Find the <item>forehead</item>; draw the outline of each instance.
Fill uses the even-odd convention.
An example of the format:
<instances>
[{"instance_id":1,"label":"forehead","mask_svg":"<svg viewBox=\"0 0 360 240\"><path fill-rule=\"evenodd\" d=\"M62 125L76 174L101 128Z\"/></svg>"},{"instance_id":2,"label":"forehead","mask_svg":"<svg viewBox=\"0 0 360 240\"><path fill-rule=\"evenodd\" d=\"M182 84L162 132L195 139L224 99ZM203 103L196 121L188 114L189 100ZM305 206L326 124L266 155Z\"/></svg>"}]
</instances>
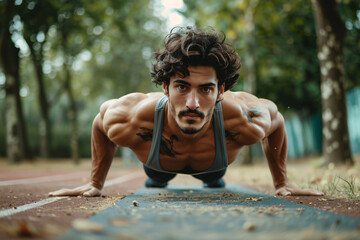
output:
<instances>
[{"instance_id":1,"label":"forehead","mask_svg":"<svg viewBox=\"0 0 360 240\"><path fill-rule=\"evenodd\" d=\"M172 80L181 79L193 84L197 83L201 84L206 83L211 83L209 82L216 83L217 85L218 80L216 76L216 72L214 68L210 66L189 66L188 69L190 75L183 78L178 74L176 74L169 79Z\"/></svg>"}]
</instances>

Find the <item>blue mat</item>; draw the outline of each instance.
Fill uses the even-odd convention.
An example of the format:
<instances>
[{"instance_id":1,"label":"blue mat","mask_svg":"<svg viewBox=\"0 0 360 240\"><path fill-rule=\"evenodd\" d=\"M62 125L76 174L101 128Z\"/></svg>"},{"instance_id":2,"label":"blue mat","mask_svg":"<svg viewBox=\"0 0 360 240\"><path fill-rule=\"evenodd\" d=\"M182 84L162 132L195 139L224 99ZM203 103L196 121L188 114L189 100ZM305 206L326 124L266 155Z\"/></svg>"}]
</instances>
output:
<instances>
[{"instance_id":1,"label":"blue mat","mask_svg":"<svg viewBox=\"0 0 360 240\"><path fill-rule=\"evenodd\" d=\"M180 239L292 239L360 239L360 218L353 218L335 214L297 204L281 199L244 188L237 185L232 185L222 189L206 189L198 187L188 187L184 188L176 187L161 189L156 188L150 189L144 188L118 202L113 206L95 215L88 220L99 224L104 229L97 233L83 232L73 229L59 239Z\"/></svg>"}]
</instances>

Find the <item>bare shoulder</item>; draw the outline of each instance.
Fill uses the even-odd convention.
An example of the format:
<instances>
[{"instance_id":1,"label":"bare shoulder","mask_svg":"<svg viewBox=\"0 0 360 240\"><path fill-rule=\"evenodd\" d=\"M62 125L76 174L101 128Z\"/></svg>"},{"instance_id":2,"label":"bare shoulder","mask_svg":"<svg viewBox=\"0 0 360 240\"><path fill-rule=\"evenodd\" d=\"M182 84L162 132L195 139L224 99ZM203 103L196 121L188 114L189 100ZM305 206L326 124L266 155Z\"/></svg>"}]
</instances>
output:
<instances>
[{"instance_id":1,"label":"bare shoulder","mask_svg":"<svg viewBox=\"0 0 360 240\"><path fill-rule=\"evenodd\" d=\"M100 113L103 119L111 118L116 118L120 117L122 119L131 118L135 115L146 116L153 109L154 111L157 101L164 95L160 93L150 93L146 94L142 93L132 93L124 96L120 98L116 99L109 100L103 103L100 108ZM145 110L147 113L142 114Z\"/></svg>"},{"instance_id":2,"label":"bare shoulder","mask_svg":"<svg viewBox=\"0 0 360 240\"><path fill-rule=\"evenodd\" d=\"M153 121L156 103L164 95L160 91L155 93L150 93L146 94L142 93L132 93L124 96L118 99L114 99L107 101L101 105L100 110L100 117L102 120L102 125L105 133L109 138L111 140L119 145L123 145L122 142L132 135L134 135L133 132L135 130L140 126L146 125L153 124Z\"/></svg>"},{"instance_id":3,"label":"bare shoulder","mask_svg":"<svg viewBox=\"0 0 360 240\"><path fill-rule=\"evenodd\" d=\"M227 91L224 95L224 100L222 101L224 121L225 121L225 127L229 134L233 134L233 136L237 136L236 140L240 144L252 144L261 140L270 134L270 130L272 123L272 119L275 118L278 113L276 105L270 100L259 98L251 94L244 92L235 92Z\"/></svg>"},{"instance_id":4,"label":"bare shoulder","mask_svg":"<svg viewBox=\"0 0 360 240\"><path fill-rule=\"evenodd\" d=\"M235 92L227 91L224 95L223 106L225 109L224 114L230 116L230 118L232 114L243 114L250 111L254 113L261 111L268 111L275 114L278 110L276 104L271 101L267 99L261 98L256 97L256 96L246 92ZM228 107L228 111L226 110Z\"/></svg>"}]
</instances>

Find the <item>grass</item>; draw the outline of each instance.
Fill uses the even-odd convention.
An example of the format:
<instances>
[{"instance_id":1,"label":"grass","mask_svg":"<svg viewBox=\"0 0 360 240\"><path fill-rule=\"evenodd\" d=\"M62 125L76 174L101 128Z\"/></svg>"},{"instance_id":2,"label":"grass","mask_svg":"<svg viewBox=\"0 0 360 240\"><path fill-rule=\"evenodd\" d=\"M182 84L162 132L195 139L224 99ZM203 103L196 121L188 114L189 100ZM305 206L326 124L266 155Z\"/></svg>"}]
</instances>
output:
<instances>
[{"instance_id":1,"label":"grass","mask_svg":"<svg viewBox=\"0 0 360 240\"><path fill-rule=\"evenodd\" d=\"M355 156L355 165L352 166L344 165L335 166L334 164L329 164L324 167L323 160L321 157L317 157L304 159L289 160L287 166L288 177L290 182L300 187L318 190L324 192L326 196L334 198L345 198L349 200L360 200L360 156ZM230 166L228 174L231 179L235 179L242 183L249 185L256 185L265 189L274 189L273 187L271 175L265 160L251 166L243 166L236 164L233 168ZM267 193L271 194L274 192L269 192Z\"/></svg>"},{"instance_id":2,"label":"grass","mask_svg":"<svg viewBox=\"0 0 360 240\"><path fill-rule=\"evenodd\" d=\"M360 188L357 180L358 180L355 176L351 176L350 179L350 180L343 179L342 177L338 177L346 183L342 188L342 190L337 190L344 193L343 194L349 199L352 200L359 200L360 198Z\"/></svg>"},{"instance_id":3,"label":"grass","mask_svg":"<svg viewBox=\"0 0 360 240\"><path fill-rule=\"evenodd\" d=\"M360 184L359 180L360 174L360 165L359 158L357 157L353 166L345 165L335 165L331 163L324 167L324 164L319 164L319 162L323 162L322 158L312 160L314 167L313 171L318 177L319 181L315 181L315 185L321 191L323 191L326 195L337 198L345 198L349 200L360 200ZM308 186L311 186L314 182L308 182Z\"/></svg>"}]
</instances>

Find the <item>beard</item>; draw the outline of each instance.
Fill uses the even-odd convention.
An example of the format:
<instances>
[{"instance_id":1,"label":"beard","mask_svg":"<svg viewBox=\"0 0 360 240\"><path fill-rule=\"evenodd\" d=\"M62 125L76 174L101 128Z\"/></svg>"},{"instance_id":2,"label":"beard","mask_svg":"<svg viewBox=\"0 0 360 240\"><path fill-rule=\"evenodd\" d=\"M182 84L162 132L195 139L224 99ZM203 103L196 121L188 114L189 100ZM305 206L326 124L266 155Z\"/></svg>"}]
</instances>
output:
<instances>
[{"instance_id":1,"label":"beard","mask_svg":"<svg viewBox=\"0 0 360 240\"><path fill-rule=\"evenodd\" d=\"M203 119L205 116L205 114L196 109L192 110L190 109L186 109L188 110L183 110L179 112L178 117L179 118L186 115L187 114L194 114L198 115L199 118ZM178 126L181 131L185 134L195 134L199 132L203 129L204 125L201 127L197 129L193 127L190 127L184 128L179 125L179 123L177 123ZM187 120L186 122L190 125L195 123L195 120Z\"/></svg>"},{"instance_id":2,"label":"beard","mask_svg":"<svg viewBox=\"0 0 360 240\"><path fill-rule=\"evenodd\" d=\"M183 116L187 114L194 114L198 115L199 118L204 119L204 118L208 119L208 120L204 122L202 126L200 128L196 128L192 126L184 127L180 126L180 124L176 121L175 121L177 125L181 132L182 132L185 134L191 135L196 134L201 131L209 120L211 115L212 115L213 111L211 111L206 115L202 112L196 109L195 110L187 109L188 110L183 110L178 113L178 117L179 119ZM190 125L194 124L197 121L193 120L186 120L186 122Z\"/></svg>"},{"instance_id":3,"label":"beard","mask_svg":"<svg viewBox=\"0 0 360 240\"><path fill-rule=\"evenodd\" d=\"M177 124L181 132L184 132L182 133L190 135L195 134L201 131L203 128L205 124L201 127L197 129L192 127L187 128L183 128L178 124Z\"/></svg>"}]
</instances>

